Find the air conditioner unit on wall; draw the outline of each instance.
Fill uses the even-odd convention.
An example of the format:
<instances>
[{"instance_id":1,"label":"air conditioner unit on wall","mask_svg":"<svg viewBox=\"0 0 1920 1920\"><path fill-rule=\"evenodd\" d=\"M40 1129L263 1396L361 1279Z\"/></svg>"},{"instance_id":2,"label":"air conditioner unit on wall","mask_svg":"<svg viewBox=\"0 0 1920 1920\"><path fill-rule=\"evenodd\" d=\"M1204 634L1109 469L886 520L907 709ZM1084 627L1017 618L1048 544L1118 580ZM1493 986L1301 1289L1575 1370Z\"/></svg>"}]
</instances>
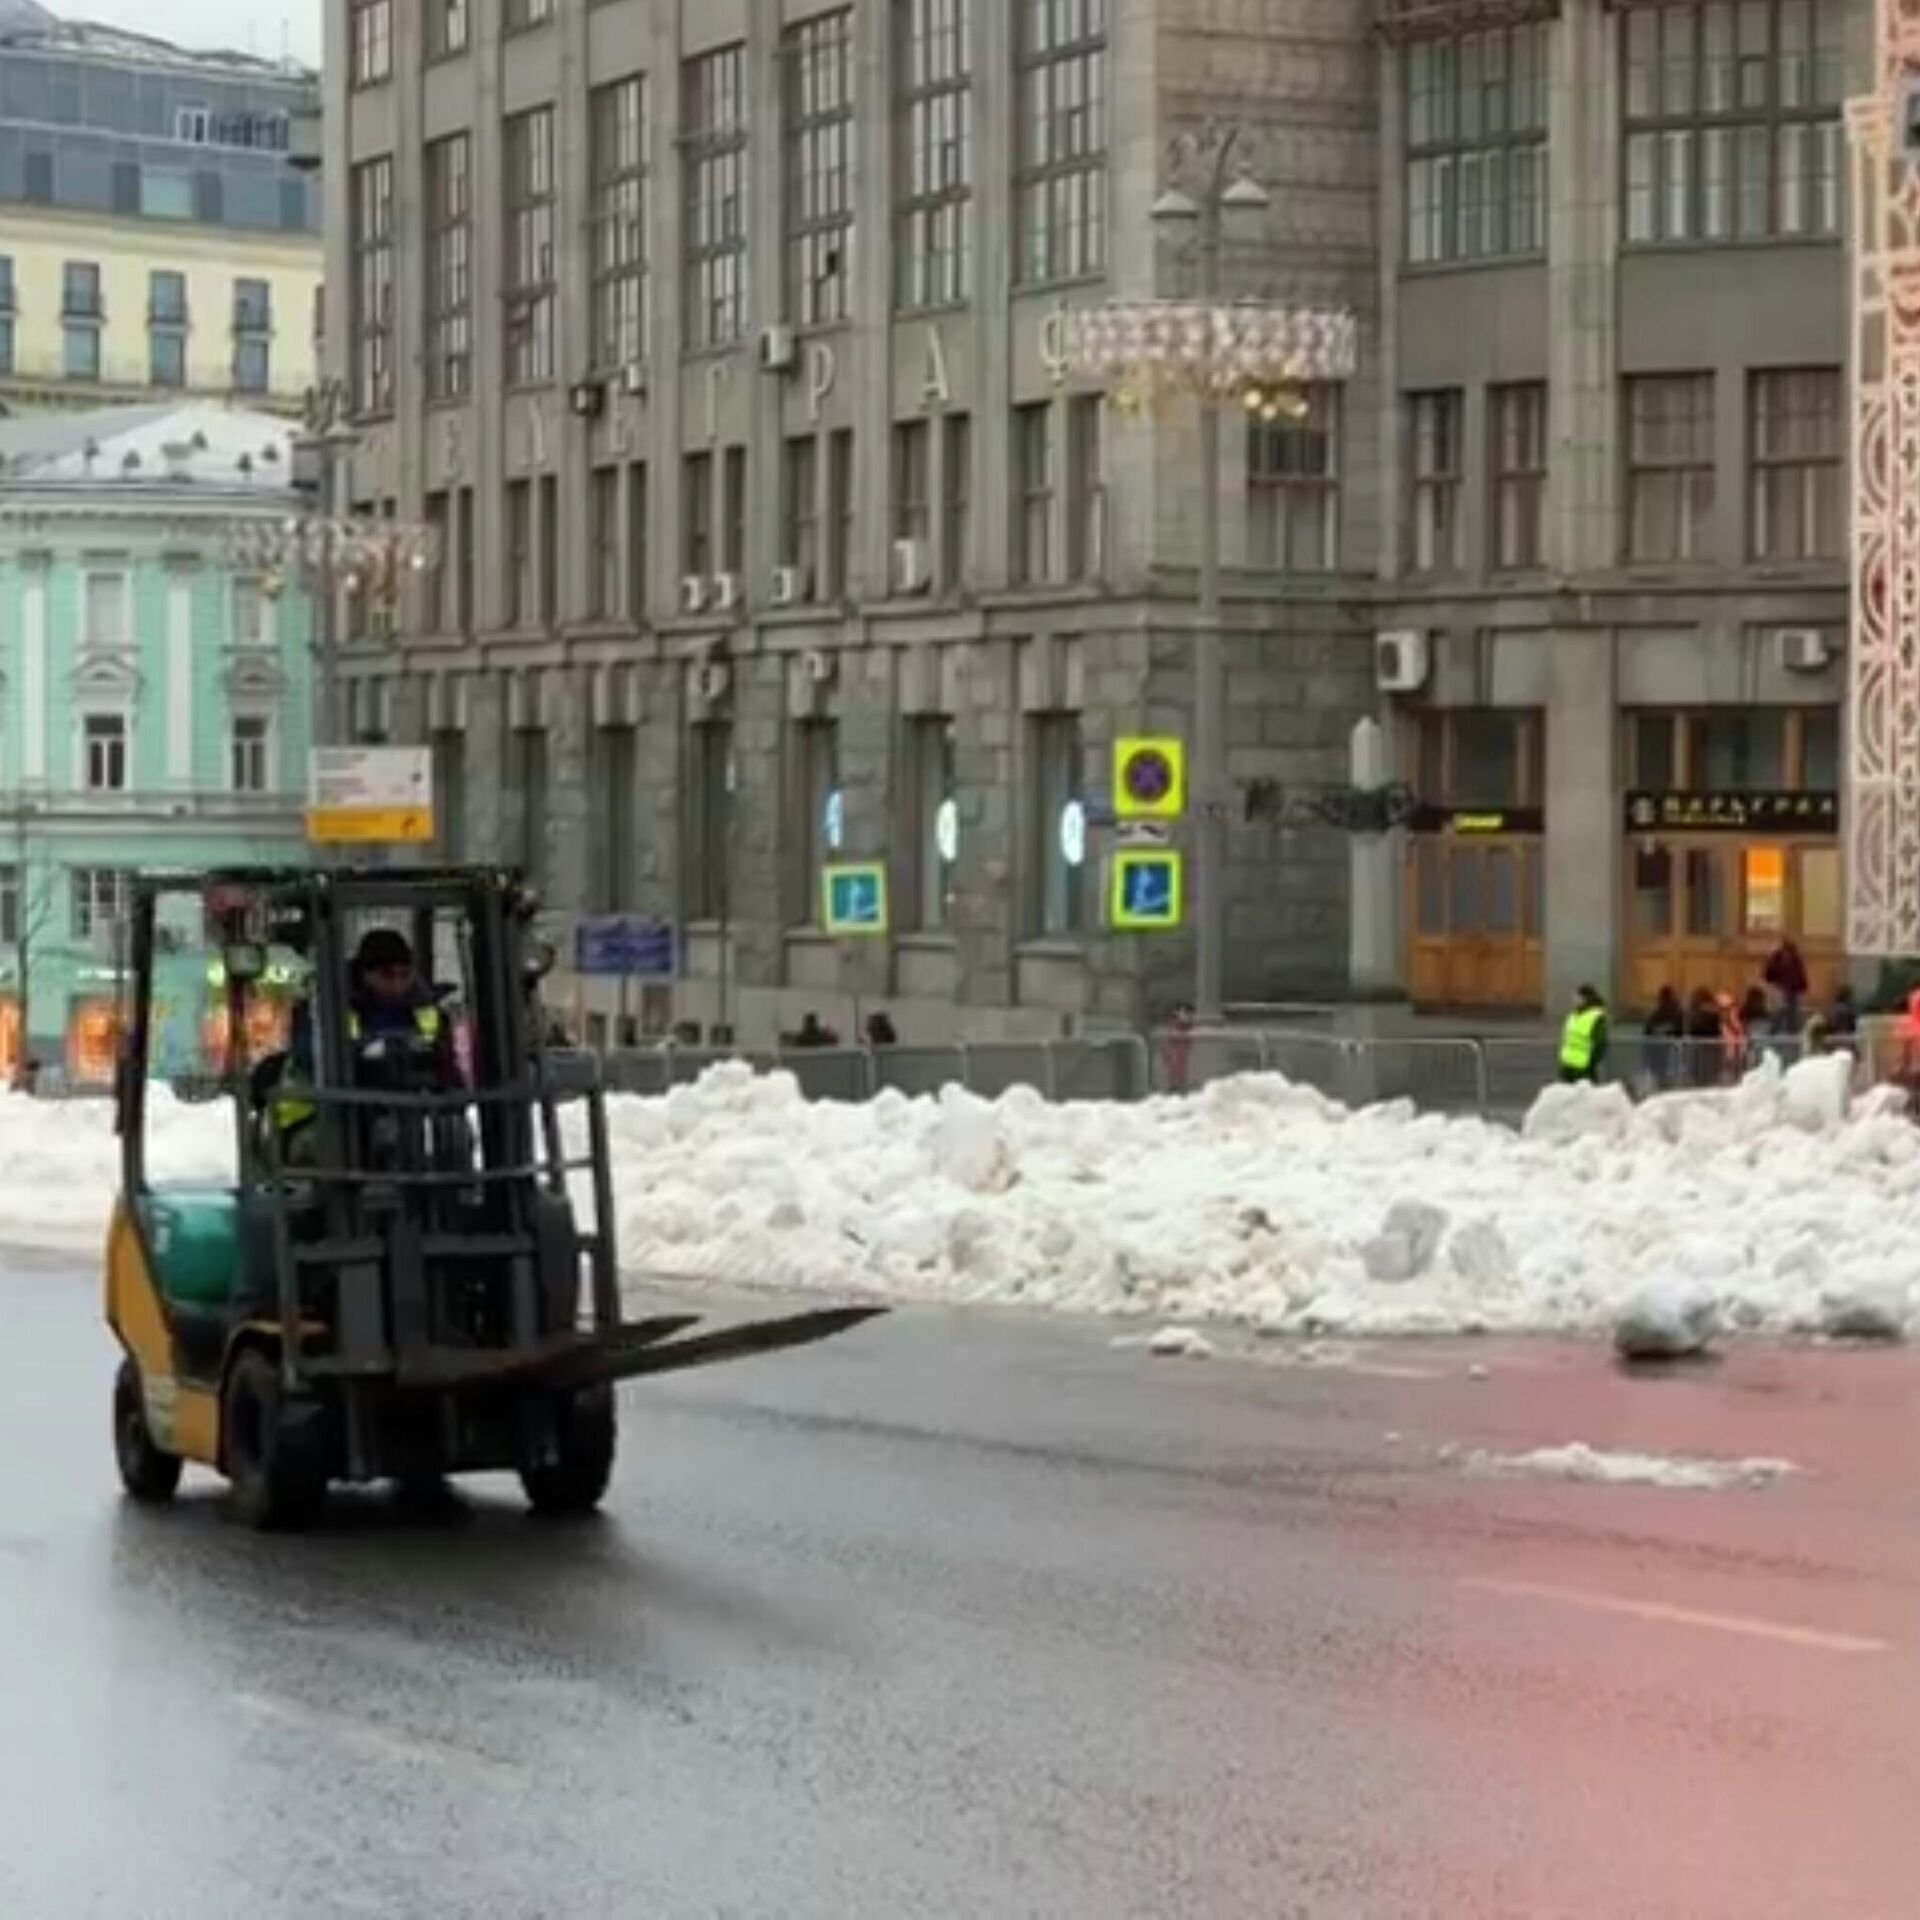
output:
<instances>
[{"instance_id":1,"label":"air conditioner unit on wall","mask_svg":"<svg viewBox=\"0 0 1920 1920\"><path fill-rule=\"evenodd\" d=\"M1835 649L1829 636L1823 631L1813 628L1788 628L1778 630L1775 639L1780 666L1786 671L1807 674L1821 672L1832 663Z\"/></svg>"},{"instance_id":2,"label":"air conditioner unit on wall","mask_svg":"<svg viewBox=\"0 0 1920 1920\"><path fill-rule=\"evenodd\" d=\"M793 327L777 323L762 330L759 342L759 362L763 371L772 373L787 372L793 368L797 359L797 346Z\"/></svg>"},{"instance_id":3,"label":"air conditioner unit on wall","mask_svg":"<svg viewBox=\"0 0 1920 1920\"><path fill-rule=\"evenodd\" d=\"M931 583L931 559L927 541L907 538L894 540L892 547L892 587L897 594L917 594L927 591Z\"/></svg>"},{"instance_id":4,"label":"air conditioner unit on wall","mask_svg":"<svg viewBox=\"0 0 1920 1920\"><path fill-rule=\"evenodd\" d=\"M1418 629L1398 629L1379 632L1375 637L1375 677L1378 690L1387 693L1413 693L1424 687L1431 671L1429 635Z\"/></svg>"}]
</instances>

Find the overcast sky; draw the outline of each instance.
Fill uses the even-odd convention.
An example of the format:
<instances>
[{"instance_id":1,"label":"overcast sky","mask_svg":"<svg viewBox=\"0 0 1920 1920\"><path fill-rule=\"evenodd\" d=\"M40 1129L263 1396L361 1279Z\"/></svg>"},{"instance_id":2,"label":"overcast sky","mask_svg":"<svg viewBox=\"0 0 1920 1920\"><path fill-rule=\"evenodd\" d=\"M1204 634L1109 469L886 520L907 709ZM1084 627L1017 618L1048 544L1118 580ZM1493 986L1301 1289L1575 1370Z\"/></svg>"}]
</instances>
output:
<instances>
[{"instance_id":1,"label":"overcast sky","mask_svg":"<svg viewBox=\"0 0 1920 1920\"><path fill-rule=\"evenodd\" d=\"M319 64L322 0L41 0L53 11L69 18L92 19L161 36L184 46L231 47L273 58L285 52L312 65Z\"/></svg>"}]
</instances>

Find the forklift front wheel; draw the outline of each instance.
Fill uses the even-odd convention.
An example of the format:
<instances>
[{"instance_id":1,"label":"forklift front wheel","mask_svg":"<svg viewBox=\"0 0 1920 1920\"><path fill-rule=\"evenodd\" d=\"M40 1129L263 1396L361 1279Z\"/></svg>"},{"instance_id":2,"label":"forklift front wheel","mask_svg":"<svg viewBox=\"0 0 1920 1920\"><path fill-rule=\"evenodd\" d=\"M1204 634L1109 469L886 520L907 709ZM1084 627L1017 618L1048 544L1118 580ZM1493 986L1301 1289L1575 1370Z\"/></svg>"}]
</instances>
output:
<instances>
[{"instance_id":1,"label":"forklift front wheel","mask_svg":"<svg viewBox=\"0 0 1920 1920\"><path fill-rule=\"evenodd\" d=\"M131 1357L123 1359L116 1378L114 1393L114 1427L116 1456L125 1491L134 1500L144 1504L164 1504L173 1498L181 1478L183 1463L179 1456L162 1451L155 1442L147 1421L139 1371Z\"/></svg>"},{"instance_id":2,"label":"forklift front wheel","mask_svg":"<svg viewBox=\"0 0 1920 1920\"><path fill-rule=\"evenodd\" d=\"M522 1469L523 1490L534 1513L546 1516L563 1517L588 1515L598 1508L610 1483L617 1443L617 1408L612 1385L592 1387L557 1402L555 1413L555 1455L548 1464Z\"/></svg>"},{"instance_id":3,"label":"forklift front wheel","mask_svg":"<svg viewBox=\"0 0 1920 1920\"><path fill-rule=\"evenodd\" d=\"M225 1471L230 1483L235 1514L244 1524L258 1531L295 1530L314 1523L324 1505L328 1485L324 1464L312 1458L304 1436L288 1419L279 1368L269 1354L251 1346L235 1357L224 1389L222 1421Z\"/></svg>"}]
</instances>

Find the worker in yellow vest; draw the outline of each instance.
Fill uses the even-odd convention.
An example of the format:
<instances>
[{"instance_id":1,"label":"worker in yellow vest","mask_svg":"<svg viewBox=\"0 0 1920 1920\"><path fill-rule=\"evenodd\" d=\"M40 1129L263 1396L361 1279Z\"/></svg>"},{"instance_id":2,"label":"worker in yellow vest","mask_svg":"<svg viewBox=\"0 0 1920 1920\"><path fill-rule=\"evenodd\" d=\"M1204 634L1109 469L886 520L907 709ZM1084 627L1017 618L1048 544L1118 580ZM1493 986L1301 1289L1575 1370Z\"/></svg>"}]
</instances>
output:
<instances>
[{"instance_id":1,"label":"worker in yellow vest","mask_svg":"<svg viewBox=\"0 0 1920 1920\"><path fill-rule=\"evenodd\" d=\"M1598 990L1588 983L1578 989L1575 1004L1564 1022L1559 1053L1559 1078L1565 1083L1596 1082L1606 1060L1609 1035L1606 1006Z\"/></svg>"}]
</instances>

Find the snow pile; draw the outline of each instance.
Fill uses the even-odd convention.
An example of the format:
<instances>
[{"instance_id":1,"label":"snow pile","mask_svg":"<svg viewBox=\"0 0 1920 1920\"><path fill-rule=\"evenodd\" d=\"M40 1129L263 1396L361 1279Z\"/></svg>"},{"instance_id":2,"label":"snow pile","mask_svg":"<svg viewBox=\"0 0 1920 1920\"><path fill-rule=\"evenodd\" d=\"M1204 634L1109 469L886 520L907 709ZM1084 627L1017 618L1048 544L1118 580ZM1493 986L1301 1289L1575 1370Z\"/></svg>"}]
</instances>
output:
<instances>
[{"instance_id":1,"label":"snow pile","mask_svg":"<svg viewBox=\"0 0 1920 1920\"><path fill-rule=\"evenodd\" d=\"M1624 1358L1639 1360L1683 1358L1703 1353L1720 1326L1719 1299L1711 1287L1699 1281L1652 1280L1634 1292L1620 1307L1614 1325L1615 1346Z\"/></svg>"},{"instance_id":2,"label":"snow pile","mask_svg":"<svg viewBox=\"0 0 1920 1920\"><path fill-rule=\"evenodd\" d=\"M1684 1491L1717 1491L1737 1487L1761 1488L1801 1470L1792 1462L1769 1458L1729 1460L1605 1451L1578 1442L1506 1457L1477 1451L1466 1458L1466 1471L1481 1477L1540 1477L1588 1484L1641 1485Z\"/></svg>"},{"instance_id":3,"label":"snow pile","mask_svg":"<svg viewBox=\"0 0 1920 1920\"><path fill-rule=\"evenodd\" d=\"M1715 1327L1890 1337L1911 1330L1920 1301L1920 1134L1883 1095L1847 1103L1843 1062L1811 1060L1784 1073L1771 1061L1735 1090L1675 1093L1635 1106L1615 1089L1551 1088L1521 1131L1418 1113L1402 1102L1353 1111L1271 1074L1218 1082L1192 1098L1053 1106L1021 1088L990 1104L953 1087L934 1100L887 1092L867 1105L807 1104L790 1078L725 1066L661 1099L615 1098L609 1108L620 1243L628 1271L957 1302L1027 1303L1192 1328L1224 1321L1262 1330L1328 1335L1612 1329L1629 1306L1675 1351ZM0 1243L96 1247L118 1156L105 1103L35 1103L0 1094ZM155 1097L154 1170L173 1178L213 1178L230 1159L229 1110Z\"/></svg>"}]
</instances>

